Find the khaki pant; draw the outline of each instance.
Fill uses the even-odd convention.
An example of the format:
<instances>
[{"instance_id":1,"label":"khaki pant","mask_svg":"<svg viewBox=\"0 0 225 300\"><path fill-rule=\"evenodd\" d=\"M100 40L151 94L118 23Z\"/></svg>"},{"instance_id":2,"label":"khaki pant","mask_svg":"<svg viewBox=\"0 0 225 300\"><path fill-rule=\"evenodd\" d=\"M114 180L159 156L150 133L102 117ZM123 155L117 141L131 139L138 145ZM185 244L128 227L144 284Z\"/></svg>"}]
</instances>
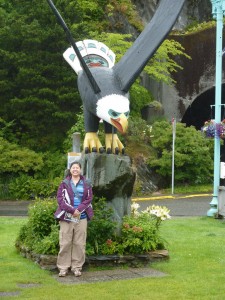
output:
<instances>
[{"instance_id":1,"label":"khaki pant","mask_svg":"<svg viewBox=\"0 0 225 300\"><path fill-rule=\"evenodd\" d=\"M57 266L59 270L67 270L71 267L72 272L76 269L81 270L83 265L85 261L85 251L87 231L87 219L82 219L79 223L60 221L60 227L59 238L60 250L58 256L57 262Z\"/></svg>"}]
</instances>

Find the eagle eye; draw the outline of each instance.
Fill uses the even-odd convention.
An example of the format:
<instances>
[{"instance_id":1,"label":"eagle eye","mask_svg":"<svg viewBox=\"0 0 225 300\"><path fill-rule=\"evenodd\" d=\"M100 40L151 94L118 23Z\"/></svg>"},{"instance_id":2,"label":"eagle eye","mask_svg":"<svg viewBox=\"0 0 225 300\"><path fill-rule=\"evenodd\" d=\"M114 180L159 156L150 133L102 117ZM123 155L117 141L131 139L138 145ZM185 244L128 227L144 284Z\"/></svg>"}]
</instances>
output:
<instances>
[{"instance_id":1,"label":"eagle eye","mask_svg":"<svg viewBox=\"0 0 225 300\"><path fill-rule=\"evenodd\" d=\"M110 117L114 119L118 118L121 113L119 113L111 109L110 108L109 113Z\"/></svg>"},{"instance_id":2,"label":"eagle eye","mask_svg":"<svg viewBox=\"0 0 225 300\"><path fill-rule=\"evenodd\" d=\"M124 114L126 117L127 119L129 116L130 111L125 112Z\"/></svg>"}]
</instances>

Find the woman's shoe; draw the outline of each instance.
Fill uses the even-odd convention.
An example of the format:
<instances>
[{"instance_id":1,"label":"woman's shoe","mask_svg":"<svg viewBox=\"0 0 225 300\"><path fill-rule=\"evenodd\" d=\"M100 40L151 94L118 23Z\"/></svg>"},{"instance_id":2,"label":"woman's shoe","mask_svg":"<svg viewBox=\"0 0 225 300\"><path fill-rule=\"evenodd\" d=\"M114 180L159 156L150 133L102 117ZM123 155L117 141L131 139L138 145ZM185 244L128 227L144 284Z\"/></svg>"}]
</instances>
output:
<instances>
[{"instance_id":1,"label":"woman's shoe","mask_svg":"<svg viewBox=\"0 0 225 300\"><path fill-rule=\"evenodd\" d=\"M57 275L60 277L65 277L67 275L67 271L64 270L60 270L59 274Z\"/></svg>"},{"instance_id":2,"label":"woman's shoe","mask_svg":"<svg viewBox=\"0 0 225 300\"><path fill-rule=\"evenodd\" d=\"M81 276L81 271L77 269L74 271L74 275L77 277Z\"/></svg>"}]
</instances>

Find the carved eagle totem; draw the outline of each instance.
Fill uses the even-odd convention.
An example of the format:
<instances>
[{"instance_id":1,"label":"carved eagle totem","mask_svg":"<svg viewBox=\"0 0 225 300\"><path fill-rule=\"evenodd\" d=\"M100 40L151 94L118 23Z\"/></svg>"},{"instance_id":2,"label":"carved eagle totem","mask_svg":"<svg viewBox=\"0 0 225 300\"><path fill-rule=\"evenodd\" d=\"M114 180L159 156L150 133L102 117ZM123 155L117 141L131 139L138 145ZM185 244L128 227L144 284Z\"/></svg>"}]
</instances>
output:
<instances>
[{"instance_id":1,"label":"carved eagle totem","mask_svg":"<svg viewBox=\"0 0 225 300\"><path fill-rule=\"evenodd\" d=\"M47 0L53 12L66 33L68 40L72 46L66 50L63 55L66 60L75 71L78 76L77 80L79 92L83 103L85 128L86 135L84 140L83 149L85 153L96 152L118 153L124 153L124 147L117 135L117 130L124 135L128 127L128 119L130 110L129 105L129 90L132 85L172 28L178 17L184 4L185 0L161 0L155 13L152 19L137 38L133 44L119 61L115 65L115 54L105 45L95 40L87 40L75 42L67 26L51 0ZM97 134L100 120L103 120L105 133L105 150L100 141Z\"/></svg>"}]
</instances>

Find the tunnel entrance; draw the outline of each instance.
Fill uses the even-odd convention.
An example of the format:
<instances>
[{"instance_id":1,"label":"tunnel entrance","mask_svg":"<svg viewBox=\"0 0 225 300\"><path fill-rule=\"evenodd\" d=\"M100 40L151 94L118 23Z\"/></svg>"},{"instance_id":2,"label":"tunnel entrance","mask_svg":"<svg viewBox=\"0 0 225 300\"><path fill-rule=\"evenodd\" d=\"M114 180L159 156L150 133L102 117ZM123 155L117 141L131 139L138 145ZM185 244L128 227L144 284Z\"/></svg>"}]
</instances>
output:
<instances>
[{"instance_id":1,"label":"tunnel entrance","mask_svg":"<svg viewBox=\"0 0 225 300\"><path fill-rule=\"evenodd\" d=\"M186 124L186 126L193 126L198 130L202 129L201 128L204 124L204 122L210 119L214 119L215 117L215 106L212 107L210 106L215 104L215 87L214 87L199 95L188 108L185 113L181 121L181 122ZM223 145L221 145L221 161L225 162L225 147L224 142L223 140ZM223 83L222 88L222 93L221 104L225 104L225 98L224 100L225 90L225 86ZM225 118L225 107L221 106L221 120Z\"/></svg>"},{"instance_id":2,"label":"tunnel entrance","mask_svg":"<svg viewBox=\"0 0 225 300\"><path fill-rule=\"evenodd\" d=\"M213 106L211 109L211 105L216 105L215 104L215 89L214 87L199 95L193 102L186 111L183 117L181 122L186 124L187 126L191 126L191 125L195 126L195 128L200 130L206 120L213 119L215 118L215 107ZM225 100L223 95L225 95L225 85L222 85L222 96L221 103L225 105ZM221 108L221 119L225 119L225 110L223 106Z\"/></svg>"}]
</instances>

